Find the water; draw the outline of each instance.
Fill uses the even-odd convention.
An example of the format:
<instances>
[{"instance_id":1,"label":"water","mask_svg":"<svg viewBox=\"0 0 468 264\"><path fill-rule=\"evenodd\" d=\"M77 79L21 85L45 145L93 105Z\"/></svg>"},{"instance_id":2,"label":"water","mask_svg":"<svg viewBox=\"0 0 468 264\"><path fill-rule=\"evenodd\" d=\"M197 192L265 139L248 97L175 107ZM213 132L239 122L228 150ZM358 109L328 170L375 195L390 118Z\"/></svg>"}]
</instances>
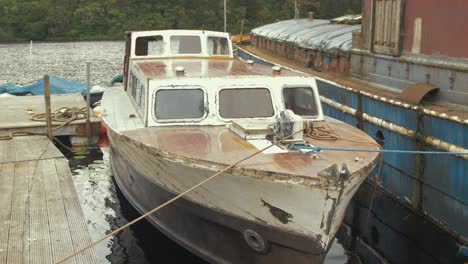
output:
<instances>
[{"instance_id":1,"label":"water","mask_svg":"<svg viewBox=\"0 0 468 264\"><path fill-rule=\"evenodd\" d=\"M76 188L93 242L119 227L140 216L127 201L116 185L111 175L109 164L109 155L107 147L100 149L84 149L68 153L69 162ZM147 221L142 220L108 240L97 245L96 249L100 263L200 263L204 262L166 237Z\"/></svg>"},{"instance_id":2,"label":"water","mask_svg":"<svg viewBox=\"0 0 468 264\"><path fill-rule=\"evenodd\" d=\"M76 149L72 152L67 153L73 178L87 224L93 241L98 240L110 232L136 218L141 215L129 203L118 188L111 174L109 163L109 153L107 148L101 148L88 149ZM148 263L206 263L165 236L146 220L142 220L121 232L114 237L97 245L96 249L100 263L137 263L141 264ZM335 242L328 255L325 264L340 264L347 263L349 257L339 242Z\"/></svg>"},{"instance_id":3,"label":"water","mask_svg":"<svg viewBox=\"0 0 468 264\"><path fill-rule=\"evenodd\" d=\"M453 237L403 206L379 192L374 193L373 185L363 184L348 208L344 224L338 233L337 238L325 260L325 264L367 263L467 263L468 259L460 255L458 241ZM80 201L93 241L97 240L119 227L140 216L138 212L130 205L116 185L110 173L108 148L79 149L67 153L73 178ZM96 249L100 263L206 263L185 249L166 237L147 221L142 220L108 240L99 244ZM374 212L369 214L368 207L371 196L374 196Z\"/></svg>"}]
</instances>

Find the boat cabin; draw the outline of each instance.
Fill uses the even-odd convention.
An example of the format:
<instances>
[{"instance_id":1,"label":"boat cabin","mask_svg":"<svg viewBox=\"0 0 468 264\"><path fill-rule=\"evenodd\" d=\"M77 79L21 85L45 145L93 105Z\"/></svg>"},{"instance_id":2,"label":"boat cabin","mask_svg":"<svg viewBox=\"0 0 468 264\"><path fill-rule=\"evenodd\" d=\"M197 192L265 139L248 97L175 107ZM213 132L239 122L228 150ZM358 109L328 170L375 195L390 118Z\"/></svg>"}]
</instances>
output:
<instances>
[{"instance_id":1,"label":"boat cabin","mask_svg":"<svg viewBox=\"0 0 468 264\"><path fill-rule=\"evenodd\" d=\"M308 120L323 120L323 114L317 89L315 79L293 71L234 60L231 42L227 33L204 31L170 31L127 32L127 40L125 64L125 89L139 116L145 126L204 125L225 125L235 123L245 127L256 123L256 129L271 129L280 113L286 109L290 109L297 115Z\"/></svg>"}]
</instances>

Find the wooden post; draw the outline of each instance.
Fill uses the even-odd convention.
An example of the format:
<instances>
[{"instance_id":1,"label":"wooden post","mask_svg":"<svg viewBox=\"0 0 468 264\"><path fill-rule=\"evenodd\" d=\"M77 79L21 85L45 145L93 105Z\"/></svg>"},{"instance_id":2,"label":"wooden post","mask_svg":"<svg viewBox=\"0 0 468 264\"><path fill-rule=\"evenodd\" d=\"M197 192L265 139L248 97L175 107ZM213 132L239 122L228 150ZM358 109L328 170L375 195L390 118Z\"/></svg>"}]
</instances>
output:
<instances>
[{"instance_id":1,"label":"wooden post","mask_svg":"<svg viewBox=\"0 0 468 264\"><path fill-rule=\"evenodd\" d=\"M87 108L86 115L87 113L86 128L88 140L88 144L89 143L91 135L91 131L90 114L90 107L91 109L90 100L90 92L91 88L90 73L90 62L87 62L86 65L86 73L87 87L86 100L87 104Z\"/></svg>"},{"instance_id":2,"label":"wooden post","mask_svg":"<svg viewBox=\"0 0 468 264\"><path fill-rule=\"evenodd\" d=\"M44 77L44 94L45 102L46 122L47 132L48 138L52 141L53 139L52 129L51 114L51 108L50 89L50 84L49 77L50 76L46 75Z\"/></svg>"}]
</instances>

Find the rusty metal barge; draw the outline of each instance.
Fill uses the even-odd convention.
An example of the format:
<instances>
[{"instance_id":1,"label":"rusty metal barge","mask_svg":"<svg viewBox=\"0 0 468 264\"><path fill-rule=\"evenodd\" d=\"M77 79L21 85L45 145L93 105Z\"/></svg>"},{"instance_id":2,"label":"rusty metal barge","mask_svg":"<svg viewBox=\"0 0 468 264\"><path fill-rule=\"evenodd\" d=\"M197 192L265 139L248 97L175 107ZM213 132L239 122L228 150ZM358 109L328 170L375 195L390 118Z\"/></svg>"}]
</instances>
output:
<instances>
[{"instance_id":1,"label":"rusty metal barge","mask_svg":"<svg viewBox=\"0 0 468 264\"><path fill-rule=\"evenodd\" d=\"M150 222L175 241L212 263L321 263L341 224L347 205L358 188L378 162L379 153L309 152L304 146L329 146L349 148L365 147L378 150L378 144L365 133L345 123L323 115L317 87L313 77L284 69L246 63L233 59L233 49L227 33L172 30L160 31L128 32L127 36L124 88L107 88L102 101L102 116L110 141L111 167L118 186L135 208L143 214L181 193L248 155L258 154L232 168L149 217Z\"/></svg>"},{"instance_id":2,"label":"rusty metal barge","mask_svg":"<svg viewBox=\"0 0 468 264\"><path fill-rule=\"evenodd\" d=\"M340 17L332 20L315 19L312 13L309 18L282 21L253 29L251 33L251 45L239 45L238 56L242 59L269 66L278 65L312 75L316 78L325 114L357 127L376 139L385 149L420 150L468 151L468 54L465 45L468 34L466 27L458 26L466 24L466 3L460 0L448 2L441 6L432 1L364 0L362 15ZM378 177L369 177L369 183L377 182L378 189L403 206L422 216L458 240L459 245L466 243L468 236L468 197L466 176L468 169L468 159L456 155L432 156L420 154L402 157L397 154L384 154L382 171ZM397 225L387 224L397 230L407 230L408 241L420 241L425 237L412 228L408 229L402 219ZM372 226L359 227L365 240L377 236ZM400 260L393 247L379 247L381 254ZM380 215L381 220L391 216L382 208L374 205L373 212ZM364 218L358 221L354 217L366 217L349 212L347 223L368 222Z\"/></svg>"}]
</instances>

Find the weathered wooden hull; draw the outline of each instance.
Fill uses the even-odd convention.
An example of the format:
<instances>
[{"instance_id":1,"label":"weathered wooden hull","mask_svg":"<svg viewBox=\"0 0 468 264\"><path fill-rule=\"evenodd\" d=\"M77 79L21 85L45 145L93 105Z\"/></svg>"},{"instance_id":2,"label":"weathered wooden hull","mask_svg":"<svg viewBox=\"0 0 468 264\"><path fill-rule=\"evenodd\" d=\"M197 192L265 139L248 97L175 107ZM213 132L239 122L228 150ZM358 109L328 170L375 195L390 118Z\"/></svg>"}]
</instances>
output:
<instances>
[{"instance_id":1,"label":"weathered wooden hull","mask_svg":"<svg viewBox=\"0 0 468 264\"><path fill-rule=\"evenodd\" d=\"M356 177L337 188L307 186L286 182L274 181L229 173L225 173L192 192L185 197L152 215L149 220L167 235L180 244L211 262L222 263L321 263L342 221L346 207L355 192L373 166L363 169L361 177ZM201 167L178 160L170 160L164 157L109 129L108 133L111 141L111 163L114 175L119 186L129 201L143 214L165 202L176 195L215 173L216 169L209 166ZM245 238L254 231L264 242L255 250L248 245Z\"/></svg>"}]
</instances>

